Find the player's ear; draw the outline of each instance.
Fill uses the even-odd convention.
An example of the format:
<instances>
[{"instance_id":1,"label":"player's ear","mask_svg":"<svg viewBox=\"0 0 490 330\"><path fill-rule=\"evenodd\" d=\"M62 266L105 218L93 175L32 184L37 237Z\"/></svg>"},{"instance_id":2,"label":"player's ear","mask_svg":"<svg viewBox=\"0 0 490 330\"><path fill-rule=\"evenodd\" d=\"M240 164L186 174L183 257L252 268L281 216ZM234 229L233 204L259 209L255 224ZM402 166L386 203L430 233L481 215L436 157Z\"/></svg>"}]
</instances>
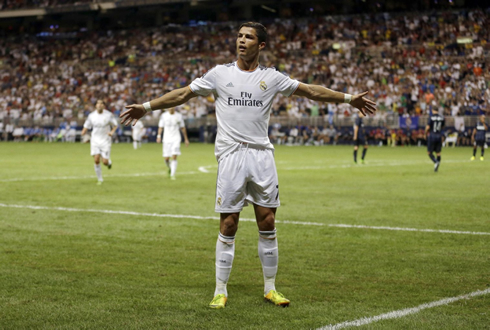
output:
<instances>
[{"instance_id":1,"label":"player's ear","mask_svg":"<svg viewBox=\"0 0 490 330\"><path fill-rule=\"evenodd\" d=\"M259 50L263 50L265 48L266 44L265 42L261 42L259 45Z\"/></svg>"}]
</instances>

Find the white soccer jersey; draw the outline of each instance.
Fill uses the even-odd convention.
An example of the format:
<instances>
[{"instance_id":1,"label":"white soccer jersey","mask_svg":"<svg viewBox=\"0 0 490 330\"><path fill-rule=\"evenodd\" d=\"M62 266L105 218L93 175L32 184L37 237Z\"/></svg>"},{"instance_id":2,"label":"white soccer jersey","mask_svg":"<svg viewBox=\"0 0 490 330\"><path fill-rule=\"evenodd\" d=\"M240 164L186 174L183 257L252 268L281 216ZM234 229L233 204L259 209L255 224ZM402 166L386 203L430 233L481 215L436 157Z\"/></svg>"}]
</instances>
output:
<instances>
[{"instance_id":1,"label":"white soccer jersey","mask_svg":"<svg viewBox=\"0 0 490 330\"><path fill-rule=\"evenodd\" d=\"M144 134L145 130L144 124L140 121L137 121L135 125L133 126L132 127L132 138L137 141L140 141Z\"/></svg>"},{"instance_id":2,"label":"white soccer jersey","mask_svg":"<svg viewBox=\"0 0 490 330\"><path fill-rule=\"evenodd\" d=\"M164 129L163 138L163 143L172 143L176 142L180 143L181 139L180 128L184 127L185 125L181 114L175 111L174 114L170 114L170 112L166 111L161 115L158 126L159 127Z\"/></svg>"},{"instance_id":3,"label":"white soccer jersey","mask_svg":"<svg viewBox=\"0 0 490 330\"><path fill-rule=\"evenodd\" d=\"M294 80L272 68L260 66L253 71L242 71L235 62L229 64L216 66L200 78L195 79L189 86L194 93L204 96L214 93L218 129L215 146L215 154L217 158L227 154L237 148L241 142L270 149L275 149L268 139L268 127L270 112L274 97L279 93L289 97L295 92L299 85L298 81Z\"/></svg>"},{"instance_id":4,"label":"white soccer jersey","mask_svg":"<svg viewBox=\"0 0 490 330\"><path fill-rule=\"evenodd\" d=\"M108 134L111 130L111 126L116 126L118 125L117 121L111 112L107 110L103 110L100 114L96 111L91 112L85 122L83 127L88 129L92 129L91 140L91 144L100 145L111 144L112 140Z\"/></svg>"}]
</instances>

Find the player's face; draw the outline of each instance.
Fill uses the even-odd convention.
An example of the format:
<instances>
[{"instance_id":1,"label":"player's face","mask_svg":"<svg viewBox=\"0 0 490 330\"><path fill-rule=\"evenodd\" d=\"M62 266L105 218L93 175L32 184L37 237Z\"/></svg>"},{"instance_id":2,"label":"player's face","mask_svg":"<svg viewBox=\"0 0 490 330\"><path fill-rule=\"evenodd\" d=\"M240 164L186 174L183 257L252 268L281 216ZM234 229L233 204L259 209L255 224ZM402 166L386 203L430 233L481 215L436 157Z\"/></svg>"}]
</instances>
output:
<instances>
[{"instance_id":1,"label":"player's face","mask_svg":"<svg viewBox=\"0 0 490 330\"><path fill-rule=\"evenodd\" d=\"M485 116L483 115L479 117L481 118L480 119L481 123L485 123Z\"/></svg>"},{"instance_id":2,"label":"player's face","mask_svg":"<svg viewBox=\"0 0 490 330\"><path fill-rule=\"evenodd\" d=\"M104 110L104 108L105 106L103 101L102 100L98 100L96 104L96 110L100 112L103 110Z\"/></svg>"},{"instance_id":3,"label":"player's face","mask_svg":"<svg viewBox=\"0 0 490 330\"><path fill-rule=\"evenodd\" d=\"M259 51L265 47L265 42L259 43L257 35L255 29L250 27L242 27L237 35L237 39L236 43L237 51L238 56L246 60L252 59L258 55Z\"/></svg>"}]
</instances>

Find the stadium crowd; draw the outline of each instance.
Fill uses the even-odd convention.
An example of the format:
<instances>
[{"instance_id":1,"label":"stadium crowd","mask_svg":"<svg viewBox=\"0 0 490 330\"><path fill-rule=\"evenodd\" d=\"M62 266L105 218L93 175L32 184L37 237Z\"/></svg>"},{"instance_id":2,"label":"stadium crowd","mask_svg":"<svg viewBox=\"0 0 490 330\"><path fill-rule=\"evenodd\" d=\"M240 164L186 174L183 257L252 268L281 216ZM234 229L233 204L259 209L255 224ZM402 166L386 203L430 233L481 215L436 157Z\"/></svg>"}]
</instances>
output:
<instances>
[{"instance_id":1,"label":"stadium crowd","mask_svg":"<svg viewBox=\"0 0 490 330\"><path fill-rule=\"evenodd\" d=\"M299 19L270 22L267 26L270 36L267 48L261 61L263 65L272 66L303 82L321 84L333 89L353 94L369 89L371 98L378 102L378 117L395 116L416 116L428 114L434 105L441 109L445 116L475 116L489 111L490 89L490 11L475 10L471 11L364 15L326 17L314 20ZM127 103L140 103L160 95L169 90L186 85L216 64L235 61L235 23L209 23L197 26L180 26L172 25L149 29L87 32L65 31L5 38L0 43L0 129L6 132L6 124L15 125L22 119L31 119L41 127L52 125L56 118L69 122L86 118L99 98L105 99L109 109L117 115ZM335 119L352 116L350 106L343 104L322 105L305 99L276 97L271 116L295 118L323 117L332 125ZM186 119L214 116L214 99L199 97L180 110ZM468 38L472 43L458 43L458 38ZM396 137L399 141L413 138L409 137Z\"/></svg>"}]
</instances>

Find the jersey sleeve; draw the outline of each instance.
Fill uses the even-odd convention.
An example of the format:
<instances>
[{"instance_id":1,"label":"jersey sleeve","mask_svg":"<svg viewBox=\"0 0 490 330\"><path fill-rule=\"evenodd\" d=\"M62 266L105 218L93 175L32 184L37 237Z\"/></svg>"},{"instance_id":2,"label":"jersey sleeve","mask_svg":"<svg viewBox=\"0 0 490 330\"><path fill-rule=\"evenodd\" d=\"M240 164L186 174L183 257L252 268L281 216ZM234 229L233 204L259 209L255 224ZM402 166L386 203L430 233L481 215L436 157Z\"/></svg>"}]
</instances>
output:
<instances>
[{"instance_id":1,"label":"jersey sleeve","mask_svg":"<svg viewBox=\"0 0 490 330\"><path fill-rule=\"evenodd\" d=\"M195 94L202 96L207 96L212 93L216 90L216 79L217 69L213 68L203 75L203 76L192 81L189 87Z\"/></svg>"},{"instance_id":2,"label":"jersey sleeve","mask_svg":"<svg viewBox=\"0 0 490 330\"><path fill-rule=\"evenodd\" d=\"M160 117L158 125L159 128L164 128L165 124L164 116L163 113Z\"/></svg>"},{"instance_id":3,"label":"jersey sleeve","mask_svg":"<svg viewBox=\"0 0 490 330\"><path fill-rule=\"evenodd\" d=\"M83 126L83 127L87 129L91 129L93 125L91 121L91 119L89 115L85 122Z\"/></svg>"},{"instance_id":4,"label":"jersey sleeve","mask_svg":"<svg viewBox=\"0 0 490 330\"><path fill-rule=\"evenodd\" d=\"M184 122L183 117L184 116L180 115L180 119L179 126L181 128L185 127L185 123Z\"/></svg>"},{"instance_id":5,"label":"jersey sleeve","mask_svg":"<svg viewBox=\"0 0 490 330\"><path fill-rule=\"evenodd\" d=\"M113 114L111 112L110 123L114 126L118 126L118 124L117 120Z\"/></svg>"},{"instance_id":6,"label":"jersey sleeve","mask_svg":"<svg viewBox=\"0 0 490 330\"><path fill-rule=\"evenodd\" d=\"M279 72L280 71L276 71L276 85L278 89L278 92L287 97L291 96L296 90L297 89L299 85L299 81L292 79L288 76Z\"/></svg>"}]
</instances>

